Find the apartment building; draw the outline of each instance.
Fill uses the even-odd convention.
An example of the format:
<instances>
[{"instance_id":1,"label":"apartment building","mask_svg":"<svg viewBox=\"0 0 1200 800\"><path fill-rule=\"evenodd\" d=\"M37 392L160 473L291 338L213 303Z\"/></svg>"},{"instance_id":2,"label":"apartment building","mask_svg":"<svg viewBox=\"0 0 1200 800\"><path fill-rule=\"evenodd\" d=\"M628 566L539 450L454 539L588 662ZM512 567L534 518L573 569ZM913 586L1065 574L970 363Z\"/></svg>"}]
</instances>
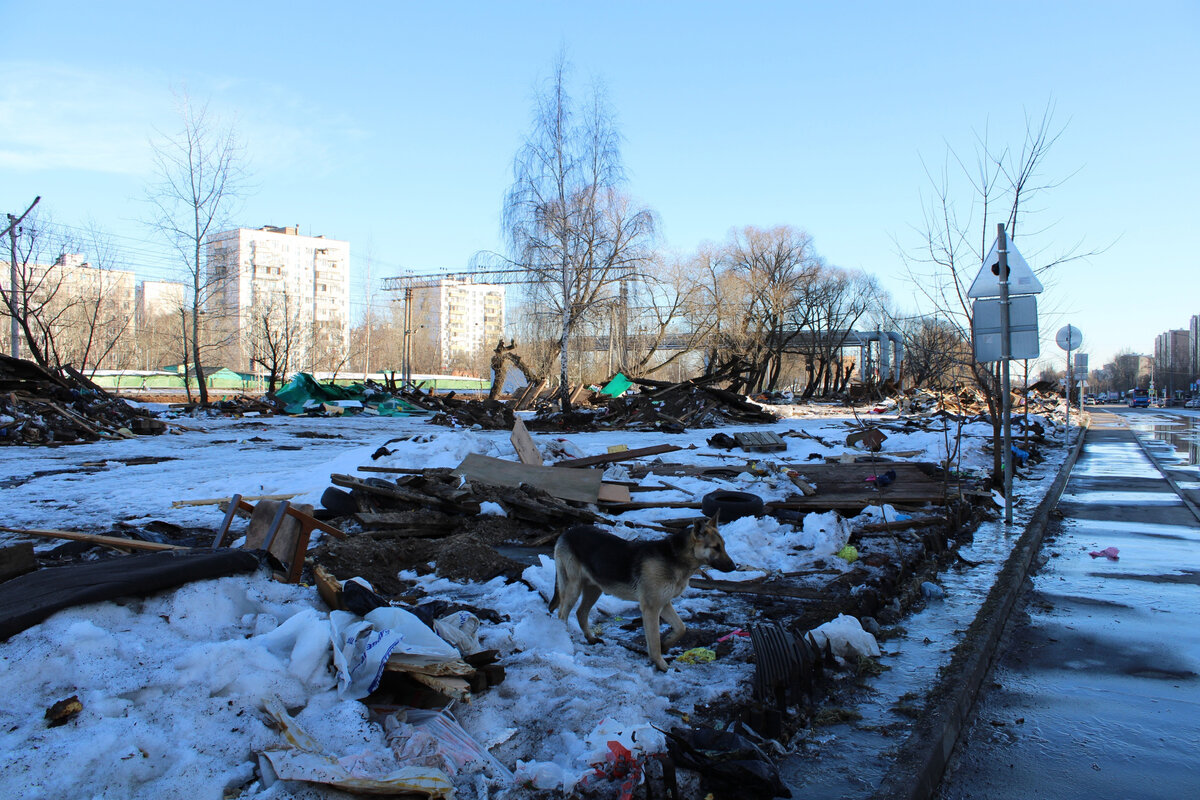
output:
<instances>
[{"instance_id":1,"label":"apartment building","mask_svg":"<svg viewBox=\"0 0 1200 800\"><path fill-rule=\"evenodd\" d=\"M297 227L266 226L256 229L241 228L214 235L207 244L207 267L218 288L211 304L214 315L219 316L229 344L226 366L248 370L268 359L280 360L281 347L286 348L288 370L327 371L338 368L350 348L350 253L349 242L300 234Z\"/></svg>"},{"instance_id":2,"label":"apartment building","mask_svg":"<svg viewBox=\"0 0 1200 800\"><path fill-rule=\"evenodd\" d=\"M85 369L125 367L131 358L135 311L135 273L128 271L93 267L79 254L66 253L59 256L52 264L18 263L17 294L24 294L24 304L29 309L30 327L39 333L37 345L50 359ZM0 265L0 283L8 293L11 281L11 266L5 262ZM12 323L6 307L0 302L0 330L8 333ZM22 333L21 352L28 356L29 346Z\"/></svg>"},{"instance_id":3,"label":"apartment building","mask_svg":"<svg viewBox=\"0 0 1200 800\"><path fill-rule=\"evenodd\" d=\"M413 288L414 359L416 371L434 371L446 374L480 374L487 366L491 351L503 335L504 325L505 286L474 283L464 279L442 278Z\"/></svg>"},{"instance_id":4,"label":"apartment building","mask_svg":"<svg viewBox=\"0 0 1200 800\"><path fill-rule=\"evenodd\" d=\"M1156 388L1170 396L1174 396L1189 389L1192 379L1190 373L1189 332L1186 328L1163 332L1155 338L1154 363Z\"/></svg>"}]
</instances>

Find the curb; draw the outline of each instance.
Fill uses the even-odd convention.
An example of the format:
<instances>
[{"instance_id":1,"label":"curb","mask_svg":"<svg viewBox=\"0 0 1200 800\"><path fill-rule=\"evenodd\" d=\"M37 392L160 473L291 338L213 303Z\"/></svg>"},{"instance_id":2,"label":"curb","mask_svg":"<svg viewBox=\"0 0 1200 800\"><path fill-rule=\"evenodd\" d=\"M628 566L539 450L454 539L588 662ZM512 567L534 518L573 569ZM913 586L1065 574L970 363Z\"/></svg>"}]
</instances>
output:
<instances>
[{"instance_id":1,"label":"curb","mask_svg":"<svg viewBox=\"0 0 1200 800\"><path fill-rule=\"evenodd\" d=\"M1050 512L1056 505L1086 439L1088 427L1084 427L1054 482L1032 515L1029 523L997 576L996 580L938 682L929 695L929 706L908 738L898 750L896 760L871 797L875 800L929 800L937 791L946 767L972 709L980 687L990 670L1002 633L1028 574L1034 556L1040 548Z\"/></svg>"}]
</instances>

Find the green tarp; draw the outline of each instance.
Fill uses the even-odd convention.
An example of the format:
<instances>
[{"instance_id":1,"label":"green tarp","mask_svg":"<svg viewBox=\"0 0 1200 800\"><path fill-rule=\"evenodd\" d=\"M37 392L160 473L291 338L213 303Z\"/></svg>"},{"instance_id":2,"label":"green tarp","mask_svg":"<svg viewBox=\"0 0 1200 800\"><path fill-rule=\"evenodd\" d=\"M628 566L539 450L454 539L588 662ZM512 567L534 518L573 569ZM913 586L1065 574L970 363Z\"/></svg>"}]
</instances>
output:
<instances>
[{"instance_id":1,"label":"green tarp","mask_svg":"<svg viewBox=\"0 0 1200 800\"><path fill-rule=\"evenodd\" d=\"M618 372L598 393L614 397L618 397L625 393L632 385L632 381L622 373Z\"/></svg>"},{"instance_id":2,"label":"green tarp","mask_svg":"<svg viewBox=\"0 0 1200 800\"><path fill-rule=\"evenodd\" d=\"M390 395L374 392L369 397L363 384L353 384L345 386L319 383L308 373L296 373L289 383L274 393L274 397L283 404L286 414L302 414L325 403L334 404L338 401L360 401L365 410L384 416L400 416L412 414L424 414L428 412L401 399Z\"/></svg>"}]
</instances>

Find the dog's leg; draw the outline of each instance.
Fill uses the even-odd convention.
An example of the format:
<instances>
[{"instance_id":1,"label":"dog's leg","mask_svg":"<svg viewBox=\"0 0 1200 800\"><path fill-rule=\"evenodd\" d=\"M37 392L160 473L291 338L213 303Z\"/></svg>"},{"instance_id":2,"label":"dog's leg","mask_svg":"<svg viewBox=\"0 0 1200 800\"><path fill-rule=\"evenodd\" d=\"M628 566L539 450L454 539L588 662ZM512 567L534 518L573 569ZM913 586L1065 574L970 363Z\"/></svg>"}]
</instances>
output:
<instances>
[{"instance_id":1,"label":"dog's leg","mask_svg":"<svg viewBox=\"0 0 1200 800\"><path fill-rule=\"evenodd\" d=\"M644 603L640 604L641 609L643 626L646 638L648 652L651 660L658 669L665 672L669 669L662 655L659 626L661 608L657 606L649 606Z\"/></svg>"},{"instance_id":2,"label":"dog's leg","mask_svg":"<svg viewBox=\"0 0 1200 800\"><path fill-rule=\"evenodd\" d=\"M664 649L668 649L680 639L686 631L686 626L675 610L670 602L663 606L661 613L663 618L672 626L672 632L663 643Z\"/></svg>"},{"instance_id":3,"label":"dog's leg","mask_svg":"<svg viewBox=\"0 0 1200 800\"><path fill-rule=\"evenodd\" d=\"M565 559L557 559L556 564L556 576L555 597L558 603L557 607L558 615L564 624L566 624L571 610L574 606L579 595L579 580L571 576L565 565ZM551 611L556 607L551 604Z\"/></svg>"},{"instance_id":4,"label":"dog's leg","mask_svg":"<svg viewBox=\"0 0 1200 800\"><path fill-rule=\"evenodd\" d=\"M591 610L603 592L599 586L585 579L582 582L581 601L576 616L581 630L590 644L598 643L602 640L592 634L588 621Z\"/></svg>"}]
</instances>

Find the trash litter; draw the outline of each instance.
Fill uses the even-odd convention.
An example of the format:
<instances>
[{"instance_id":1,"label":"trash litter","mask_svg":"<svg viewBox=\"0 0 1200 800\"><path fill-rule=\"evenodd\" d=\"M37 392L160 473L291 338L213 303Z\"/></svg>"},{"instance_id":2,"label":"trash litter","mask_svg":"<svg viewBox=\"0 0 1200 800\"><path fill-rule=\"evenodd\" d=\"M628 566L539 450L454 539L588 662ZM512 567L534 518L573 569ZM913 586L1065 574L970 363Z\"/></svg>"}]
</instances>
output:
<instances>
[{"instance_id":1,"label":"trash litter","mask_svg":"<svg viewBox=\"0 0 1200 800\"><path fill-rule=\"evenodd\" d=\"M631 800L635 787L641 783L642 769L640 762L633 755L631 751L618 741L609 741L605 762L593 764L595 771L590 777L613 781L620 781L618 800Z\"/></svg>"},{"instance_id":2,"label":"trash litter","mask_svg":"<svg viewBox=\"0 0 1200 800\"><path fill-rule=\"evenodd\" d=\"M840 613L835 619L813 629L808 635L819 650L824 650L828 647L836 658L843 663L854 660L861 656L879 657L881 652L874 636L865 631L857 618Z\"/></svg>"},{"instance_id":3,"label":"trash litter","mask_svg":"<svg viewBox=\"0 0 1200 800\"><path fill-rule=\"evenodd\" d=\"M1030 456L1030 452L1013 445L1011 449L1012 453L1013 459L1017 466L1024 467L1027 461Z\"/></svg>"},{"instance_id":4,"label":"trash litter","mask_svg":"<svg viewBox=\"0 0 1200 800\"><path fill-rule=\"evenodd\" d=\"M945 598L945 592L942 587L932 582L926 581L921 584L922 595L927 599L936 599L940 600Z\"/></svg>"},{"instance_id":5,"label":"trash litter","mask_svg":"<svg viewBox=\"0 0 1200 800\"><path fill-rule=\"evenodd\" d=\"M740 628L737 628L732 631L718 638L718 642L724 642L735 637L744 637L748 638L750 634Z\"/></svg>"},{"instance_id":6,"label":"trash litter","mask_svg":"<svg viewBox=\"0 0 1200 800\"><path fill-rule=\"evenodd\" d=\"M860 558L857 548L848 544L836 553L836 556L843 559L848 563L852 563Z\"/></svg>"},{"instance_id":7,"label":"trash litter","mask_svg":"<svg viewBox=\"0 0 1200 800\"><path fill-rule=\"evenodd\" d=\"M492 755L465 730L450 711L443 709L439 710L409 708L387 715L383 721L386 737L398 761L411 766L434 767L452 776L476 772L482 769L490 775L510 783L515 780L513 773Z\"/></svg>"},{"instance_id":8,"label":"trash litter","mask_svg":"<svg viewBox=\"0 0 1200 800\"><path fill-rule=\"evenodd\" d=\"M333 662L338 675L338 696L354 699L364 698L377 688L390 657L395 653L411 664L435 664L459 659L459 652L429 629L417 616L400 608L382 607L371 611L362 618L345 611L331 611L329 620L333 645Z\"/></svg>"},{"instance_id":9,"label":"trash litter","mask_svg":"<svg viewBox=\"0 0 1200 800\"><path fill-rule=\"evenodd\" d=\"M65 724L75 717L84 709L77 695L74 695L51 705L44 714L47 721L47 727L57 727Z\"/></svg>"},{"instance_id":10,"label":"trash litter","mask_svg":"<svg viewBox=\"0 0 1200 800\"><path fill-rule=\"evenodd\" d=\"M268 788L278 780L299 781L328 785L350 792L377 794L411 794L433 800L450 800L454 795L454 788L448 776L438 768L412 766L394 769L394 755L369 752L348 755L340 758L327 754L318 742L289 715L278 696L264 700L264 709L278 724L286 746L258 751L260 769L264 785Z\"/></svg>"},{"instance_id":11,"label":"trash litter","mask_svg":"<svg viewBox=\"0 0 1200 800\"><path fill-rule=\"evenodd\" d=\"M1093 558L1097 558L1102 556L1114 561L1119 560L1119 552L1118 548L1110 546L1102 550L1089 552L1089 555Z\"/></svg>"},{"instance_id":12,"label":"trash litter","mask_svg":"<svg viewBox=\"0 0 1200 800\"><path fill-rule=\"evenodd\" d=\"M684 652L675 659L675 664L685 664L689 665L706 663L710 663L716 659L716 653L712 649L705 647L695 647Z\"/></svg>"},{"instance_id":13,"label":"trash litter","mask_svg":"<svg viewBox=\"0 0 1200 800\"><path fill-rule=\"evenodd\" d=\"M873 483L878 488L883 488L892 484L896 478L896 470L890 469L881 475L875 475L869 476L864 480L869 483Z\"/></svg>"},{"instance_id":14,"label":"trash litter","mask_svg":"<svg viewBox=\"0 0 1200 800\"><path fill-rule=\"evenodd\" d=\"M675 728L666 733L669 753L677 765L698 772L702 779L702 786L718 795L743 798L791 798L791 793L782 782L777 768L772 760L748 738L732 731L721 731L706 727L693 727L687 730Z\"/></svg>"}]
</instances>

